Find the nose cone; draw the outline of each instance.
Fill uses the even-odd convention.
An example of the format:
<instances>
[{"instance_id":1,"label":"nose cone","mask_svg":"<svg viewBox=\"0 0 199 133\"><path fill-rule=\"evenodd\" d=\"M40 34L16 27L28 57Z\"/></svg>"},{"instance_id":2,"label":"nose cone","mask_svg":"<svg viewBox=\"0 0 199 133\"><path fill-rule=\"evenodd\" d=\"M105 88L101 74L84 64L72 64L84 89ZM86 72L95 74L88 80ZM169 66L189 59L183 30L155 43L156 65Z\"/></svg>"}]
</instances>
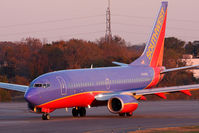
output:
<instances>
[{"instance_id":1,"label":"nose cone","mask_svg":"<svg viewBox=\"0 0 199 133\"><path fill-rule=\"evenodd\" d=\"M38 97L37 99L38 96L36 92L37 91L31 88L29 88L25 94L25 96L24 96L27 102L32 103L32 104L37 105L37 101Z\"/></svg>"}]
</instances>

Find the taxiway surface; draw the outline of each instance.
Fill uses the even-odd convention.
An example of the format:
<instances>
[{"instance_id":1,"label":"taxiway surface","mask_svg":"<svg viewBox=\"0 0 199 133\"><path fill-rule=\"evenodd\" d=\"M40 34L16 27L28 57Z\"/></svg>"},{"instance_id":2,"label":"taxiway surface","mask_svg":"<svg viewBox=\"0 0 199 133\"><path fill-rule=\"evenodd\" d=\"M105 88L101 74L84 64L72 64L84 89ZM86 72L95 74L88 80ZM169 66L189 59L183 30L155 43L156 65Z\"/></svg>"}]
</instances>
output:
<instances>
[{"instance_id":1,"label":"taxiway surface","mask_svg":"<svg viewBox=\"0 0 199 133\"><path fill-rule=\"evenodd\" d=\"M76 133L81 132L98 133L105 132L109 133L111 132L116 133L132 131L145 129L152 128L171 127L184 126L190 126L199 125L199 101L165 101L151 102L148 101L140 103L138 109L134 113L134 117L124 118L120 117L117 115L110 113L106 107L102 107L87 109L87 117L79 118L73 118L71 115L71 109L67 112L63 109L55 110L51 115L51 120L47 121L41 120L41 114L37 114L31 113L27 110L27 103L0 103L0 133L23 133L21 132L28 133L51 133L49 132L56 133L71 133L75 132Z\"/></svg>"}]
</instances>

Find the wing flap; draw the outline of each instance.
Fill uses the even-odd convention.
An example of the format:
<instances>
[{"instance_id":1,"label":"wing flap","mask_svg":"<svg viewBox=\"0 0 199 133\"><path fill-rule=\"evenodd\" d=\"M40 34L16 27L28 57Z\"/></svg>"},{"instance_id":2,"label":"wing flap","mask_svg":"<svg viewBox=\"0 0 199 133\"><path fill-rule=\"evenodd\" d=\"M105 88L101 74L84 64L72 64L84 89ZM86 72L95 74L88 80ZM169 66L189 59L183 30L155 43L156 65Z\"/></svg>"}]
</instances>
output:
<instances>
[{"instance_id":1,"label":"wing flap","mask_svg":"<svg viewBox=\"0 0 199 133\"><path fill-rule=\"evenodd\" d=\"M0 88L2 88L10 90L18 91L22 92L26 92L26 90L30 87L23 85L19 85L15 84L5 83L0 82Z\"/></svg>"},{"instance_id":2,"label":"wing flap","mask_svg":"<svg viewBox=\"0 0 199 133\"><path fill-rule=\"evenodd\" d=\"M163 93L155 93L156 95L164 99L167 99L166 95Z\"/></svg>"},{"instance_id":3,"label":"wing flap","mask_svg":"<svg viewBox=\"0 0 199 133\"><path fill-rule=\"evenodd\" d=\"M191 96L192 95L189 90L181 90L181 92L189 96Z\"/></svg>"}]
</instances>

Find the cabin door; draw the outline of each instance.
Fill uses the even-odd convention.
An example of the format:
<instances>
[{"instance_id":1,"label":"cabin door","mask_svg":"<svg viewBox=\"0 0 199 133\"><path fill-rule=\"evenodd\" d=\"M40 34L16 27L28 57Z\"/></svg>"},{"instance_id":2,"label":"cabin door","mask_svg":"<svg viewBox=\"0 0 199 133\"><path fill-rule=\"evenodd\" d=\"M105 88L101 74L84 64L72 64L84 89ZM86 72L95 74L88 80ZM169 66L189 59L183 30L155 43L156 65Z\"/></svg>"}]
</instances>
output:
<instances>
[{"instance_id":1,"label":"cabin door","mask_svg":"<svg viewBox=\"0 0 199 133\"><path fill-rule=\"evenodd\" d=\"M55 78L57 79L59 84L60 90L61 95L67 95L67 88L66 83L63 77L59 76Z\"/></svg>"},{"instance_id":2,"label":"cabin door","mask_svg":"<svg viewBox=\"0 0 199 133\"><path fill-rule=\"evenodd\" d=\"M109 90L110 88L110 80L111 79L107 78L105 80L106 89Z\"/></svg>"}]
</instances>

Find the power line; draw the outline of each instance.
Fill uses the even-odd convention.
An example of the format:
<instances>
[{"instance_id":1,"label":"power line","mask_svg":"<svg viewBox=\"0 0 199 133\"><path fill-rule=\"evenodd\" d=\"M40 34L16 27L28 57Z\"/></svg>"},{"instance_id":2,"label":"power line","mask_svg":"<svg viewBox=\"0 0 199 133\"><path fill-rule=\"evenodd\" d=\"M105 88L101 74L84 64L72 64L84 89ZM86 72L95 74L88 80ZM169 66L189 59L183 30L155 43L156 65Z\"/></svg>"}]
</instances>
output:
<instances>
[{"instance_id":1,"label":"power line","mask_svg":"<svg viewBox=\"0 0 199 133\"><path fill-rule=\"evenodd\" d=\"M128 26L132 26L145 27L152 27L152 25L148 25L136 24L125 23L119 22L114 22L111 24L116 25Z\"/></svg>"},{"instance_id":2,"label":"power line","mask_svg":"<svg viewBox=\"0 0 199 133\"><path fill-rule=\"evenodd\" d=\"M146 34L147 36L146 32L136 32L132 31L120 30L113 30L116 32L128 33L129 35L129 33L134 34L141 34L145 36Z\"/></svg>"},{"instance_id":3,"label":"power line","mask_svg":"<svg viewBox=\"0 0 199 133\"><path fill-rule=\"evenodd\" d=\"M136 32L132 31L120 30L113 30L118 33L119 33L119 32L123 34L128 34L141 35L147 37L149 37L149 33L150 33L149 31L147 35L147 32ZM166 36L172 36L176 37L174 36L185 38L185 37L192 38L199 38L199 36L195 36L183 35L178 35L174 34L176 35L170 35L174 33L166 33Z\"/></svg>"},{"instance_id":4,"label":"power line","mask_svg":"<svg viewBox=\"0 0 199 133\"><path fill-rule=\"evenodd\" d=\"M64 27L55 28L42 30L37 30L25 32L20 32L5 34L1 34L0 36L11 36L25 34L34 33L41 32L54 31L61 30L70 29L77 28L86 27L99 25L103 25L105 23L95 23L91 24L79 25ZM115 22L117 23L113 23L113 25L131 26L142 27L150 27L151 29L151 25L147 25L133 24L127 23ZM180 30L189 31L187 30L194 31L199 31L199 29L190 29L186 28L170 27L166 27L170 30ZM117 29L117 32L127 33L136 34L146 34L146 32L140 32L126 31L122 30L124 31L119 30L119 32ZM194 37L192 36L185 36L188 37ZM81 32L80 34L82 34ZM76 33L75 35L77 35Z\"/></svg>"},{"instance_id":5,"label":"power line","mask_svg":"<svg viewBox=\"0 0 199 133\"><path fill-rule=\"evenodd\" d=\"M100 14L102 15L96 15L80 17L76 17L66 18L54 20L43 21L27 23L17 24L4 26L0 26L0 28L9 28L21 26L27 26L43 24L51 23L55 23L68 21L75 20L87 19L100 17L105 16L105 14ZM106 30L105 38L108 38L108 40L111 40L112 35L111 30L111 16L131 18L144 19L153 19L152 17L136 16L127 15L115 14L112 15L110 12L110 4L109 2L106 14ZM25 32L20 32L4 34L0 35L1 36L11 36L25 34L42 32L53 31L69 29L85 27L100 25L105 24L103 23L94 23L96 24L91 24L79 25L63 27L48 29L41 30L37 30ZM115 21L114 23L113 21L113 25L131 26L142 27L152 27L152 25L138 24L127 23L123 22L119 22ZM170 30L179 30L187 32L188 31L199 31L199 29L194 29L175 27L168 26L166 27ZM194 23L199 23L199 21L195 20L177 19L168 19L171 21L176 21ZM115 30L115 31L124 33L137 34L146 34L146 32L140 32ZM80 33L70 34L70 36L75 35L93 34L101 32L105 32L103 31L98 31L94 32L88 32ZM189 36L184 35L181 37L186 37L197 38L199 37Z\"/></svg>"},{"instance_id":6,"label":"power line","mask_svg":"<svg viewBox=\"0 0 199 133\"><path fill-rule=\"evenodd\" d=\"M4 26L0 26L0 28L8 28L20 26L24 26L35 25L39 24L54 23L67 21L72 20L85 19L89 18L93 18L102 16L106 16L103 14L104 15L100 14L102 15L95 15L91 16L79 17L67 18L55 20L43 21L38 22L26 23L20 24L10 25ZM149 19L154 19L151 17L135 16L125 15L114 15L110 14L113 16L117 16L131 18ZM115 24L128 25L143 26L150 26L148 25L144 25L132 24L117 22L112 23ZM175 21L179 21L194 22L199 23L199 21L190 20L180 19L169 19ZM198 31L198 29L189 29L183 28L171 27L177 29L191 30L195 31L194 30ZM107 21L107 26L110 27L108 26L109 24L108 22L110 21Z\"/></svg>"},{"instance_id":7,"label":"power line","mask_svg":"<svg viewBox=\"0 0 199 133\"><path fill-rule=\"evenodd\" d=\"M111 24L115 25L119 25L126 26L130 26L143 27L148 27L152 28L152 25L147 25L137 24L123 23L119 22L115 22ZM170 30L177 30L190 31L199 31L199 29L194 29L186 28L176 27L168 26L166 27Z\"/></svg>"},{"instance_id":8,"label":"power line","mask_svg":"<svg viewBox=\"0 0 199 133\"><path fill-rule=\"evenodd\" d=\"M80 35L84 35L93 34L91 35L98 33L103 33L106 31L102 30L104 31L100 31L86 32L79 33L69 34L57 36L50 36L38 37L41 38L57 38L68 37L72 37Z\"/></svg>"},{"instance_id":9,"label":"power line","mask_svg":"<svg viewBox=\"0 0 199 133\"><path fill-rule=\"evenodd\" d=\"M112 16L119 17L123 17L131 19L131 18L142 19L150 19L150 20L155 18L151 17L141 16L137 16L127 15L117 14L112 14ZM168 18L170 22L171 21L185 22L194 23L199 23L199 20L195 20L185 19L180 19L172 18Z\"/></svg>"},{"instance_id":10,"label":"power line","mask_svg":"<svg viewBox=\"0 0 199 133\"><path fill-rule=\"evenodd\" d=\"M79 33L69 34L57 36L47 36L50 37L57 38L60 37L64 37L62 36L66 37L67 36L68 37L82 35L93 34L100 33L104 33L106 31L102 30L104 31L100 31L86 32Z\"/></svg>"},{"instance_id":11,"label":"power line","mask_svg":"<svg viewBox=\"0 0 199 133\"><path fill-rule=\"evenodd\" d=\"M0 36L8 36L19 35L24 34L35 33L40 32L55 31L68 29L79 28L84 27L85 28L86 27L100 25L104 25L104 23L93 23L95 24L90 24L80 25L64 27L55 28L43 30L37 30L25 32L18 32L14 33L2 34Z\"/></svg>"},{"instance_id":12,"label":"power line","mask_svg":"<svg viewBox=\"0 0 199 133\"><path fill-rule=\"evenodd\" d=\"M79 25L64 27L55 28L42 30L37 30L25 32L7 33L9 34L1 34L1 36L11 36L21 34L35 33L40 32L55 31L68 29L79 28L83 27L83 28L91 26L102 25L104 25L104 23L95 23L91 24ZM135 24L125 23L115 22L117 23L113 23L113 25L117 25L128 26L145 27L147 27L151 28L151 25L147 25ZM189 31L187 30L192 31L199 31L199 29L191 29L185 28L171 27L167 27L168 29L173 30L180 30Z\"/></svg>"},{"instance_id":13,"label":"power line","mask_svg":"<svg viewBox=\"0 0 199 133\"><path fill-rule=\"evenodd\" d=\"M98 15L87 16L81 17L76 17L68 18L53 20L42 21L27 23L16 24L10 25L0 26L0 28L8 28L22 26L36 25L41 24L51 23L55 23L74 20L84 19L93 18L105 16L105 14L100 14ZM122 17L131 18L146 19L153 19L152 17L136 16L129 15L115 14L111 14L111 16ZM171 21L189 22L194 23L199 23L199 21L195 20L178 19L168 19Z\"/></svg>"},{"instance_id":14,"label":"power line","mask_svg":"<svg viewBox=\"0 0 199 133\"><path fill-rule=\"evenodd\" d=\"M131 18L144 19L154 19L151 17L137 16L126 15L116 14L112 14L112 16L121 17Z\"/></svg>"},{"instance_id":15,"label":"power line","mask_svg":"<svg viewBox=\"0 0 199 133\"><path fill-rule=\"evenodd\" d=\"M106 15L102 14L101 15L97 15L89 16L79 17L67 18L54 20L42 21L35 22L29 23L14 24L12 25L0 26L0 28L8 28L22 26L36 25L40 24L55 23L67 21L76 20L84 19L93 18L104 16Z\"/></svg>"}]
</instances>

